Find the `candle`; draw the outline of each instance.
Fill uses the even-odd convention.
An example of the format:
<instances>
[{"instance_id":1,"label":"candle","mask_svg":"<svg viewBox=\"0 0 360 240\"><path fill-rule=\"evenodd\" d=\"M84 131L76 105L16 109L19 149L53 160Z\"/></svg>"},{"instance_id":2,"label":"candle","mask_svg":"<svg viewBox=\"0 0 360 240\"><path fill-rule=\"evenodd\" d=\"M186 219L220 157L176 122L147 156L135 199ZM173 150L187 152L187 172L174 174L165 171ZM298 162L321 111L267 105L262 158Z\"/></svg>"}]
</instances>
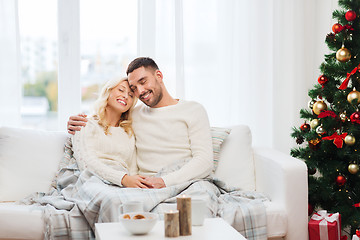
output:
<instances>
[{"instance_id":1,"label":"candle","mask_svg":"<svg viewBox=\"0 0 360 240\"><path fill-rule=\"evenodd\" d=\"M180 195L182 196L177 197L177 208L179 212L180 233L181 236L187 236L192 234L191 212L191 197L184 195Z\"/></svg>"},{"instance_id":2,"label":"candle","mask_svg":"<svg viewBox=\"0 0 360 240\"><path fill-rule=\"evenodd\" d=\"M165 212L164 215L164 223L165 233L165 237L178 237L180 232L179 227L179 211L177 210L170 210L169 212Z\"/></svg>"}]
</instances>

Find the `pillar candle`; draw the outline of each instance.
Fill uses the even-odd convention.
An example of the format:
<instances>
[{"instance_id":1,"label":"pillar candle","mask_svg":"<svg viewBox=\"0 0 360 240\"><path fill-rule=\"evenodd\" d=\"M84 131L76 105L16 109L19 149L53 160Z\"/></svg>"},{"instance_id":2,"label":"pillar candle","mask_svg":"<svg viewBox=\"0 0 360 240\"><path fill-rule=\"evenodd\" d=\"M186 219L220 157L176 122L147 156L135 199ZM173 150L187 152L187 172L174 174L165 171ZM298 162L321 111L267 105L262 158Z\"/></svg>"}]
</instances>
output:
<instances>
[{"instance_id":1,"label":"pillar candle","mask_svg":"<svg viewBox=\"0 0 360 240\"><path fill-rule=\"evenodd\" d=\"M179 212L180 233L181 236L187 236L192 234L192 230L191 213L191 197L184 195L180 195L182 196L177 197L177 208Z\"/></svg>"},{"instance_id":2,"label":"pillar candle","mask_svg":"<svg viewBox=\"0 0 360 240\"><path fill-rule=\"evenodd\" d=\"M180 232L179 227L179 211L177 210L170 210L169 212L165 212L164 215L164 221L165 237L178 237Z\"/></svg>"}]
</instances>

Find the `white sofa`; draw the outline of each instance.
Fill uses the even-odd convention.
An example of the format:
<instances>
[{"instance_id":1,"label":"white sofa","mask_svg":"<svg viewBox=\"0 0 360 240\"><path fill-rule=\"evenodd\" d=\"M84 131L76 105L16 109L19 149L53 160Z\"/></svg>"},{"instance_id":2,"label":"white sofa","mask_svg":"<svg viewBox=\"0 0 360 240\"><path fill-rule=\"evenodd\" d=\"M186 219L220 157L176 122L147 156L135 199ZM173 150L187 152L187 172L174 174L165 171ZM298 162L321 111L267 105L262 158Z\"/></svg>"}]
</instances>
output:
<instances>
[{"instance_id":1,"label":"white sofa","mask_svg":"<svg viewBox=\"0 0 360 240\"><path fill-rule=\"evenodd\" d=\"M215 175L228 184L246 190L255 190L267 194L271 201L266 203L268 238L273 239L308 240L307 227L307 169L305 164L301 161L274 150L253 147L251 141L251 132L246 125L233 126L230 135L226 138L221 147L219 163ZM63 147L67 134L51 132L19 129L2 127L0 131L0 239L42 239L43 222L41 216L41 211L38 207L18 205L14 202L36 191L47 191L57 170L59 161L62 157Z\"/></svg>"}]
</instances>

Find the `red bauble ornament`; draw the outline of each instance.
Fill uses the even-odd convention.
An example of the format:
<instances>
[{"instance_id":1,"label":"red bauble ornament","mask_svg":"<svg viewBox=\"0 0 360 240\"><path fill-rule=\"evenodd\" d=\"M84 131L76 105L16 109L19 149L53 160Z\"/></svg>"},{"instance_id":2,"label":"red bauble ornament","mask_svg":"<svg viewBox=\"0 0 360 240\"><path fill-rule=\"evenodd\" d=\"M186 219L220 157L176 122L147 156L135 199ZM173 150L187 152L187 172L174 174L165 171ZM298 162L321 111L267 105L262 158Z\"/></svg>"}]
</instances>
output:
<instances>
[{"instance_id":1,"label":"red bauble ornament","mask_svg":"<svg viewBox=\"0 0 360 240\"><path fill-rule=\"evenodd\" d=\"M310 130L310 125L306 123L305 123L301 125L300 128L303 132L309 132Z\"/></svg>"},{"instance_id":2,"label":"red bauble ornament","mask_svg":"<svg viewBox=\"0 0 360 240\"><path fill-rule=\"evenodd\" d=\"M335 34L339 33L342 29L343 28L341 24L337 23L335 23L332 28L332 30Z\"/></svg>"},{"instance_id":3,"label":"red bauble ornament","mask_svg":"<svg viewBox=\"0 0 360 240\"><path fill-rule=\"evenodd\" d=\"M336 179L336 184L339 186L343 186L346 182L347 181L345 177L341 175L338 175Z\"/></svg>"},{"instance_id":4,"label":"red bauble ornament","mask_svg":"<svg viewBox=\"0 0 360 240\"><path fill-rule=\"evenodd\" d=\"M313 213L314 209L314 206L312 204L308 203L308 216L309 216Z\"/></svg>"},{"instance_id":5,"label":"red bauble ornament","mask_svg":"<svg viewBox=\"0 0 360 240\"><path fill-rule=\"evenodd\" d=\"M320 85L323 85L328 82L328 78L324 75L320 75L322 76L319 76L318 81Z\"/></svg>"},{"instance_id":6,"label":"red bauble ornament","mask_svg":"<svg viewBox=\"0 0 360 240\"><path fill-rule=\"evenodd\" d=\"M345 17L347 21L354 21L356 19L356 15L355 11L349 10L351 11L346 12Z\"/></svg>"},{"instance_id":7,"label":"red bauble ornament","mask_svg":"<svg viewBox=\"0 0 360 240\"><path fill-rule=\"evenodd\" d=\"M360 112L358 111L354 112L353 114L351 114L350 118L351 122L357 123L360 124Z\"/></svg>"}]
</instances>

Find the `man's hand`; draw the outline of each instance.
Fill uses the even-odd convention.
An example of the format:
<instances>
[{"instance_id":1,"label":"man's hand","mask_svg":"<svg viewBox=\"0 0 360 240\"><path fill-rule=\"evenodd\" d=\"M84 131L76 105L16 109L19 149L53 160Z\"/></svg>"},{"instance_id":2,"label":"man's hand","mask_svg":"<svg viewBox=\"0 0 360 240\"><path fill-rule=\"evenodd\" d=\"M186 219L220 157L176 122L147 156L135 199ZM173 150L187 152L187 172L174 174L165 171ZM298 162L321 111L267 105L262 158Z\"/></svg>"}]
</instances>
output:
<instances>
[{"instance_id":1,"label":"man's hand","mask_svg":"<svg viewBox=\"0 0 360 240\"><path fill-rule=\"evenodd\" d=\"M121 182L123 186L133 188L152 188L152 184L146 180L146 177L139 175L130 176L126 174L123 178Z\"/></svg>"},{"instance_id":2,"label":"man's hand","mask_svg":"<svg viewBox=\"0 0 360 240\"><path fill-rule=\"evenodd\" d=\"M77 114L79 115L71 116L70 115L69 121L67 123L67 127L68 133L74 135L76 131L80 131L81 130L81 126L86 126L87 118L86 120L87 115L85 114Z\"/></svg>"},{"instance_id":3,"label":"man's hand","mask_svg":"<svg viewBox=\"0 0 360 240\"><path fill-rule=\"evenodd\" d=\"M153 188L162 188L166 187L166 186L162 178L156 177L147 177L144 179L148 181L146 182L149 182Z\"/></svg>"}]
</instances>

